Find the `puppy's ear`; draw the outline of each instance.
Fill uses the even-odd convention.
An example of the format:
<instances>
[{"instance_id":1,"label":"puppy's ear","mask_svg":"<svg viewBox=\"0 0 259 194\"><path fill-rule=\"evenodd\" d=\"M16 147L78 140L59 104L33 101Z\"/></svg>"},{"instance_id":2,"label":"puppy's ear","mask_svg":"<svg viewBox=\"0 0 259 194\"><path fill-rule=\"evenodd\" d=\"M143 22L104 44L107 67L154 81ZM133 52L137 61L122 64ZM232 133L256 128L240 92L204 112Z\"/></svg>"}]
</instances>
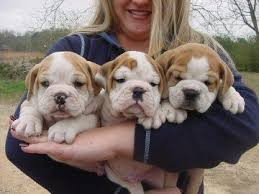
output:
<instances>
[{"instance_id":1,"label":"puppy's ear","mask_svg":"<svg viewBox=\"0 0 259 194\"><path fill-rule=\"evenodd\" d=\"M162 67L162 65L152 58L150 56L146 55L148 60L153 66L156 71L157 71L160 77L160 79L159 90L161 94L161 98L166 98L166 94L167 88L168 87L167 84L165 75L164 70Z\"/></svg>"},{"instance_id":2,"label":"puppy's ear","mask_svg":"<svg viewBox=\"0 0 259 194\"><path fill-rule=\"evenodd\" d=\"M33 95L35 91L37 86L36 81L36 77L37 79L38 72L41 66L41 63L37 64L36 64L28 73L25 80L25 86L26 86L28 90L27 95L27 100L30 100L31 96Z\"/></svg>"},{"instance_id":3,"label":"puppy's ear","mask_svg":"<svg viewBox=\"0 0 259 194\"><path fill-rule=\"evenodd\" d=\"M87 60L87 65L85 66L90 74L91 80L91 84L94 91L94 95L97 96L100 92L102 88L98 83L98 82L95 81L95 78L98 73L98 71L99 73L101 68L98 64L88 61Z\"/></svg>"},{"instance_id":4,"label":"puppy's ear","mask_svg":"<svg viewBox=\"0 0 259 194\"><path fill-rule=\"evenodd\" d=\"M170 78L170 74L171 74L169 70L172 65L173 65L175 58L176 54L175 49L173 49L165 52L156 58L156 63L157 61L162 68L164 72L165 80L165 86L163 91L162 96L163 99L168 98L169 93L168 90L168 79Z\"/></svg>"},{"instance_id":5,"label":"puppy's ear","mask_svg":"<svg viewBox=\"0 0 259 194\"><path fill-rule=\"evenodd\" d=\"M165 73L165 75L167 71L174 62L175 56L175 49L171 49L173 50L169 50L160 55L155 59L162 67Z\"/></svg>"},{"instance_id":6,"label":"puppy's ear","mask_svg":"<svg viewBox=\"0 0 259 194\"><path fill-rule=\"evenodd\" d=\"M221 87L219 93L220 91L220 95L224 95L231 86L232 86L234 82L234 78L232 73L230 69L227 64L225 64L221 59L219 64L220 66L220 79L222 79L222 82Z\"/></svg>"},{"instance_id":7,"label":"puppy's ear","mask_svg":"<svg viewBox=\"0 0 259 194\"><path fill-rule=\"evenodd\" d=\"M111 61L110 61L102 65L99 72L97 73L95 77L95 81L100 85L106 90L109 91L111 87L110 81L111 82L113 80L109 81L109 79L112 79L111 76L112 71L114 67L115 61L113 60Z\"/></svg>"}]
</instances>

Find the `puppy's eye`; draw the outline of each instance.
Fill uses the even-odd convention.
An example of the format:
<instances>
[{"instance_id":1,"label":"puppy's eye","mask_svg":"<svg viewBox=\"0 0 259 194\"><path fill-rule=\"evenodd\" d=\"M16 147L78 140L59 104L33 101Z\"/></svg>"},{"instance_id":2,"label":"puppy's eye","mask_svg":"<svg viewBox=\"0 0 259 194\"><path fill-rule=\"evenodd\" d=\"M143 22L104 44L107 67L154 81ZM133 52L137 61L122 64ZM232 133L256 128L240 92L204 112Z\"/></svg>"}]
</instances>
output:
<instances>
[{"instance_id":1,"label":"puppy's eye","mask_svg":"<svg viewBox=\"0 0 259 194\"><path fill-rule=\"evenodd\" d=\"M123 78L122 78L120 79L115 79L117 83L123 83L127 80Z\"/></svg>"},{"instance_id":2,"label":"puppy's eye","mask_svg":"<svg viewBox=\"0 0 259 194\"><path fill-rule=\"evenodd\" d=\"M153 87L157 86L159 84L153 83L155 82L150 82L150 85Z\"/></svg>"},{"instance_id":3,"label":"puppy's eye","mask_svg":"<svg viewBox=\"0 0 259 194\"><path fill-rule=\"evenodd\" d=\"M49 81L42 81L40 84L45 88L47 88L49 85Z\"/></svg>"},{"instance_id":4,"label":"puppy's eye","mask_svg":"<svg viewBox=\"0 0 259 194\"><path fill-rule=\"evenodd\" d=\"M178 81L181 81L183 79L179 76L177 76L174 78Z\"/></svg>"},{"instance_id":5,"label":"puppy's eye","mask_svg":"<svg viewBox=\"0 0 259 194\"><path fill-rule=\"evenodd\" d=\"M207 79L207 81L204 81L204 84L208 86L211 85L211 81L210 83Z\"/></svg>"},{"instance_id":6,"label":"puppy's eye","mask_svg":"<svg viewBox=\"0 0 259 194\"><path fill-rule=\"evenodd\" d=\"M78 81L76 81L73 83L75 87L79 88L82 87L85 83Z\"/></svg>"}]
</instances>

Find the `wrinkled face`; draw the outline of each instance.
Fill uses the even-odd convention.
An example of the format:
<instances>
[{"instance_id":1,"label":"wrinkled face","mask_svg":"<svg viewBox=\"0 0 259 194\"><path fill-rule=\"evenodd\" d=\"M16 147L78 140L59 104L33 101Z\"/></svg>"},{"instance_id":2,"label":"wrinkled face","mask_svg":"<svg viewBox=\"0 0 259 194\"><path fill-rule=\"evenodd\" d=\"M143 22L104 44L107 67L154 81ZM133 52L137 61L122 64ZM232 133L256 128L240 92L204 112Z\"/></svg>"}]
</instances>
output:
<instances>
[{"instance_id":1,"label":"wrinkled face","mask_svg":"<svg viewBox=\"0 0 259 194\"><path fill-rule=\"evenodd\" d=\"M161 94L163 85L161 75L156 65L155 61L148 57L143 53L134 51L130 51L125 53L113 61L108 64L111 67L107 85L107 91L108 91L112 107L116 111L121 113L125 116L129 118L134 117L152 116L157 108L160 102Z\"/></svg>"},{"instance_id":2,"label":"wrinkled face","mask_svg":"<svg viewBox=\"0 0 259 194\"><path fill-rule=\"evenodd\" d=\"M215 52L211 49L204 46L200 46L199 44L189 44L181 47L165 57L168 57L167 63L166 77L168 84L168 90L169 100L172 105L176 108L184 109L189 110L195 110L201 113L205 112L211 105L217 96L219 91L223 92L224 88L229 88L232 83L232 76L231 72L227 66L222 64L222 62Z\"/></svg>"},{"instance_id":3,"label":"wrinkled face","mask_svg":"<svg viewBox=\"0 0 259 194\"><path fill-rule=\"evenodd\" d=\"M35 81L32 74L28 78L32 82L34 79L33 89L34 94L31 98L38 108L39 112L45 116L52 117L57 119L68 118L66 117L76 116L84 112L91 99L93 98L95 89L91 82L91 75L84 66L87 66L87 61L78 55L70 52L59 52L51 55L44 59L38 66Z\"/></svg>"},{"instance_id":4,"label":"wrinkled face","mask_svg":"<svg viewBox=\"0 0 259 194\"><path fill-rule=\"evenodd\" d=\"M120 30L128 36L131 36L137 38L137 37L142 39L149 35L151 26L152 5L152 1L150 0L113 0L113 5L116 17L117 17Z\"/></svg>"},{"instance_id":5,"label":"wrinkled face","mask_svg":"<svg viewBox=\"0 0 259 194\"><path fill-rule=\"evenodd\" d=\"M182 71L181 72L182 68L176 66L172 73L171 82L173 82L174 86L169 87L169 97L170 103L174 105L174 107L179 108L190 110L196 110L199 112L205 112L209 108L211 104L215 99L217 95L219 86L219 78L218 74L210 71L209 63L207 58L205 57L198 58L192 57L190 61L188 62L186 67L186 71Z\"/></svg>"}]
</instances>

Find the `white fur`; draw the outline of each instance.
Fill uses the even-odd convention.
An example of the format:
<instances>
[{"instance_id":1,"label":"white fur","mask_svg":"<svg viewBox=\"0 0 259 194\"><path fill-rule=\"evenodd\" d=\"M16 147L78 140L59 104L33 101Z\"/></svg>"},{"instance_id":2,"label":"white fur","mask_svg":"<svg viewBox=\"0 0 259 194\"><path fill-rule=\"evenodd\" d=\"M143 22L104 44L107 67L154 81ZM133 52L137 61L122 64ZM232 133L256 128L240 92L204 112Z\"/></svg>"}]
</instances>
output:
<instances>
[{"instance_id":1,"label":"white fur","mask_svg":"<svg viewBox=\"0 0 259 194\"><path fill-rule=\"evenodd\" d=\"M245 106L245 102L243 98L235 89L236 88L230 87L228 91L222 96L219 97L219 99L223 105L225 109L230 111L230 112L234 114L241 113L244 111Z\"/></svg>"},{"instance_id":2,"label":"white fur","mask_svg":"<svg viewBox=\"0 0 259 194\"><path fill-rule=\"evenodd\" d=\"M114 74L114 79L124 79L127 81L123 83L116 83L116 86L110 92L109 96L105 96L110 99L105 101L103 109L102 118L103 122L107 121L112 119L113 121L117 119L107 118L108 117L113 117L117 115L121 121L121 113L126 119L134 118L138 118L139 123L143 124L145 128L150 128L152 127L157 128L165 121L165 117L162 112L158 110L160 106L159 107L161 95L158 86L152 87L149 83L154 83L159 84L160 78L158 74L154 69L152 65L147 59L144 53L133 51L128 51L129 57L134 58L137 62L137 67L132 69L132 70L125 66L121 66ZM132 97L132 92L135 87L139 87L144 89L145 93L143 95L143 101L138 101L138 105ZM110 110L108 112L111 114L106 114L111 107L112 109L112 115ZM110 107L108 109L106 107Z\"/></svg>"},{"instance_id":3,"label":"white fur","mask_svg":"<svg viewBox=\"0 0 259 194\"><path fill-rule=\"evenodd\" d=\"M168 121L171 122L181 123L187 118L187 114L181 109L190 110L195 110L201 113L203 113L207 111L216 98L218 94L218 88L213 91L209 91L208 87L204 83L208 78L208 72L210 69L207 57L196 58L192 57L190 61L188 62L187 67L187 72L182 75L183 80L179 81L176 85L169 88L169 101L172 107L168 106L168 102L164 102L162 108L166 115ZM223 105L225 109L230 111L234 114L243 112L245 104L244 100L236 90L231 86L230 89L222 96L218 96ZM185 89L191 89L196 91L199 93L199 97L190 105L185 103L185 99L183 91Z\"/></svg>"},{"instance_id":4,"label":"white fur","mask_svg":"<svg viewBox=\"0 0 259 194\"><path fill-rule=\"evenodd\" d=\"M160 94L158 86L153 87L149 84L152 82L158 84L160 80L159 74L154 69L143 53L132 51L128 52L128 55L137 60L137 67L132 69L132 70L125 66L121 66L114 74L114 79L124 79L127 81L123 83L116 83L115 87L111 89L110 94L106 93L103 108L102 106L101 117L102 125L108 125L115 124L130 119L138 119L138 123L142 124L146 128L158 128L166 120L164 113L161 108L160 103L161 94ZM128 189L131 194L144 194L144 191L140 182L153 167L134 161L132 161L120 158L116 158L107 162L108 163L105 167L108 178L112 181ZM138 101L138 105L136 105L136 101L132 98L132 92L135 87L143 88L145 92L143 95L143 101ZM148 180L155 182L155 185L160 185L162 189L163 183L163 179L160 177L152 177ZM100 75L98 79L107 82ZM158 170L162 176L164 172L160 169Z\"/></svg>"},{"instance_id":5,"label":"white fur","mask_svg":"<svg viewBox=\"0 0 259 194\"><path fill-rule=\"evenodd\" d=\"M49 69L43 74L38 75L39 77L39 81L49 81L50 85L47 88L40 86L36 94L32 96L29 101L25 100L22 105L19 119L16 120L12 125L19 133L28 136L40 135L43 127L43 119L49 128L48 135L48 139L59 143L63 142L70 143L74 140L75 136L80 132L87 129L96 127L98 124L98 120L96 115L89 113L94 113L102 103L99 97L94 97L93 91L90 93L85 85L81 88L75 88L73 84L74 80L86 81L85 75L81 72L77 71L71 61L68 60L63 56L64 52L52 53L53 60L50 61L51 64ZM54 96L61 92L67 95L67 96L63 111L59 111L58 106L55 102Z\"/></svg>"}]
</instances>

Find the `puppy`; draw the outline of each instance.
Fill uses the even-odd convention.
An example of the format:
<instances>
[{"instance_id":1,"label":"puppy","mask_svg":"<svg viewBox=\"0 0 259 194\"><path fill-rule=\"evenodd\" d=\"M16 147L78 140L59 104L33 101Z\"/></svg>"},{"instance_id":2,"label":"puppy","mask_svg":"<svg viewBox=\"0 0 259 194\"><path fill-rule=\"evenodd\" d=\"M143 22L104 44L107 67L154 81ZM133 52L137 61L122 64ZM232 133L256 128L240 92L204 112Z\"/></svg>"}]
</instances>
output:
<instances>
[{"instance_id":1,"label":"puppy","mask_svg":"<svg viewBox=\"0 0 259 194\"><path fill-rule=\"evenodd\" d=\"M162 108L165 113L167 120L171 122L181 123L186 119L188 110L193 110L202 113L207 111L217 97L222 104L224 108L234 114L243 112L245 105L244 99L240 95L232 86L234 81L232 73L228 66L222 61L217 53L209 47L201 44L193 43L189 43L172 50L167 51L157 58L156 61L163 66L166 75L167 87L167 94L164 96L168 96L169 100L162 103ZM190 177L190 181L187 189L186 194L197 194L200 185L203 178L203 169L194 169L188 171Z\"/></svg>"},{"instance_id":2,"label":"puppy","mask_svg":"<svg viewBox=\"0 0 259 194\"><path fill-rule=\"evenodd\" d=\"M105 126L115 124L126 120L135 119L147 129L151 128L158 128L165 120L165 116L161 110L160 101L165 84L163 69L150 57L143 53L135 51L128 51L118 57L114 60L107 63L102 66L100 74L97 74L96 79L98 83L102 84L105 89L105 98L101 113L101 123ZM165 173L163 170L153 166L134 161L127 160L123 158L117 158L108 161L105 166L105 170L107 175L110 180L128 189L133 194L143 194L144 192L140 181L145 181L155 188L163 188L165 185ZM167 182L166 186L175 185L177 180L174 178L174 174L168 174Z\"/></svg>"},{"instance_id":3,"label":"puppy","mask_svg":"<svg viewBox=\"0 0 259 194\"><path fill-rule=\"evenodd\" d=\"M12 123L12 127L21 135L30 136L36 136L41 135L43 129L48 129L48 140L60 143L64 142L68 143L72 143L77 134L87 129L97 127L99 122L97 115L95 113L98 107L102 102L97 96L101 89L95 82L94 77L99 67L97 64L87 61L80 56L72 52L57 52L48 56L30 70L26 78L26 86L28 89L27 98L21 105L20 117Z\"/></svg>"}]
</instances>

